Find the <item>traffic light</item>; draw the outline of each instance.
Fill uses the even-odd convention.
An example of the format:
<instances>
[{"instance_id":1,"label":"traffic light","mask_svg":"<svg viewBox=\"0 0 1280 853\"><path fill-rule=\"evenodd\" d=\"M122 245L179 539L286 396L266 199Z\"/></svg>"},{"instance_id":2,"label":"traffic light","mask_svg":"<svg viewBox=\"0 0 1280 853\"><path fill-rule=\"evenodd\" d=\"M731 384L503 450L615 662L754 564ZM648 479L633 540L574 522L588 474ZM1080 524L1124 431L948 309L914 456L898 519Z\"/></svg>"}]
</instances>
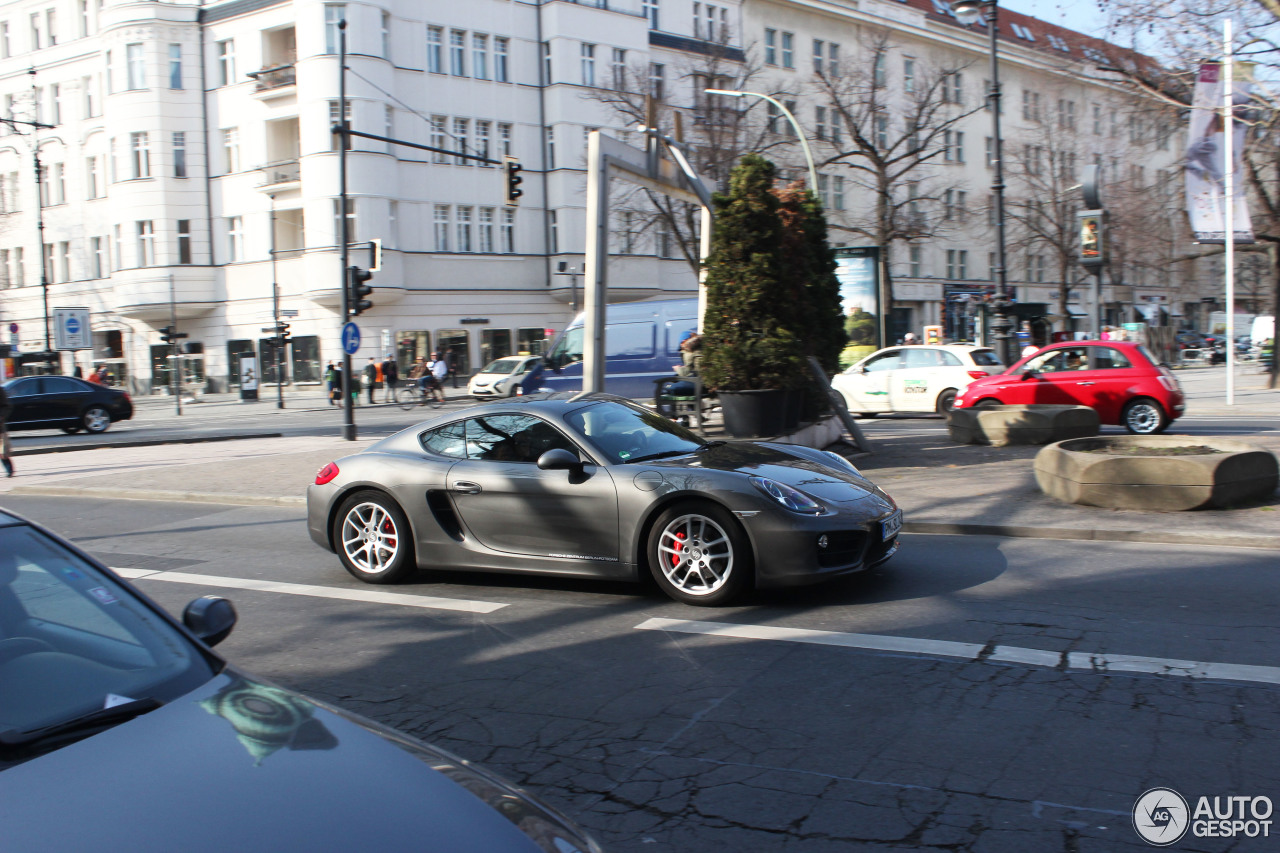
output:
<instances>
[{"instance_id":1,"label":"traffic light","mask_svg":"<svg viewBox=\"0 0 1280 853\"><path fill-rule=\"evenodd\" d=\"M167 326L160 329L161 338L164 343L171 344L175 343L181 339L189 337L187 333L183 333L177 332L173 326Z\"/></svg>"},{"instance_id":2,"label":"traffic light","mask_svg":"<svg viewBox=\"0 0 1280 853\"><path fill-rule=\"evenodd\" d=\"M290 336L290 324L282 322L277 325L278 337L282 345L287 342Z\"/></svg>"},{"instance_id":3,"label":"traffic light","mask_svg":"<svg viewBox=\"0 0 1280 853\"><path fill-rule=\"evenodd\" d=\"M509 206L517 206L519 198L523 195L523 191L519 187L523 180L518 173L522 171L521 163L513 156L507 155L504 158L506 178L505 204Z\"/></svg>"},{"instance_id":4,"label":"traffic light","mask_svg":"<svg viewBox=\"0 0 1280 853\"><path fill-rule=\"evenodd\" d=\"M365 298L373 292L373 288L366 284L373 276L372 272L352 265L349 269L349 300L348 304L350 315L355 316L373 307L373 303Z\"/></svg>"}]
</instances>

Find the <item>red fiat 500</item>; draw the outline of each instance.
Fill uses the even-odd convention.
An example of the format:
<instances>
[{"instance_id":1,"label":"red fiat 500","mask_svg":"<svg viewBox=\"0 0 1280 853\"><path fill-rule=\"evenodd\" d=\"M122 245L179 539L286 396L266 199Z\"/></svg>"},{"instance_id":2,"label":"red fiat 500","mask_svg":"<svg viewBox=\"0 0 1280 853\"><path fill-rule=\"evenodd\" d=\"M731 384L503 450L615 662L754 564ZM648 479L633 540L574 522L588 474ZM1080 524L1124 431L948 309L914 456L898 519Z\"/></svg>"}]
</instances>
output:
<instances>
[{"instance_id":1,"label":"red fiat 500","mask_svg":"<svg viewBox=\"0 0 1280 853\"><path fill-rule=\"evenodd\" d=\"M1050 345L1019 361L1003 373L976 380L966 387L954 403L957 408L990 405L1056 404L1089 406L1097 411L1101 423L1123 425L1131 434L1158 434L1184 412L1184 395L1174 374L1159 363L1145 346L1128 341L1074 341Z\"/></svg>"}]
</instances>

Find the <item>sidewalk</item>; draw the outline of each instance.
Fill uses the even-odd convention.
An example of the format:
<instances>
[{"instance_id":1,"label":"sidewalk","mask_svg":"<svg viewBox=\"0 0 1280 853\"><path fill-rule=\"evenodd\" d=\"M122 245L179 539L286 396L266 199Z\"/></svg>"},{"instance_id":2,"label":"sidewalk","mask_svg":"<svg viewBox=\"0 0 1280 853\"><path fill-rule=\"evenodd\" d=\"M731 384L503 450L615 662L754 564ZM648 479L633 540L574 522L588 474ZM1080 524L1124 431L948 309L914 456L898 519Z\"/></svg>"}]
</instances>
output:
<instances>
[{"instance_id":1,"label":"sidewalk","mask_svg":"<svg viewBox=\"0 0 1280 853\"><path fill-rule=\"evenodd\" d=\"M997 448L952 444L944 434L896 436L884 433L874 438L874 453L857 457L854 462L898 501L905 511L907 532L1249 547L1280 550L1280 494L1259 505L1239 509L1175 513L1121 511L1063 504L1039 493L1030 465L1038 447ZM324 464L366 448L374 439L352 442L332 437L253 438L212 444L176 444L28 456L19 459L18 477L0 480L0 494L53 495L304 508L306 487ZM1280 431L1240 438L1280 453Z\"/></svg>"}]
</instances>

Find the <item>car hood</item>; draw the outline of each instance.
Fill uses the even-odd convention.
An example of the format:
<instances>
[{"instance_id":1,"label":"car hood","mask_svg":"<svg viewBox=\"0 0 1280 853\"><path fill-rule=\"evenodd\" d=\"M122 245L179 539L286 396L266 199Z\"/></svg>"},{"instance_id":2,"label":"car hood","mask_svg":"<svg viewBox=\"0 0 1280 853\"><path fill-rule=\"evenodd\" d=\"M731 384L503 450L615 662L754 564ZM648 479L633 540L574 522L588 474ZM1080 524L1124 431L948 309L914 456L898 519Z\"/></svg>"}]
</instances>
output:
<instances>
[{"instance_id":1,"label":"car hood","mask_svg":"<svg viewBox=\"0 0 1280 853\"><path fill-rule=\"evenodd\" d=\"M193 851L323 849L494 851L565 851L594 849L560 818L508 784L440 750L292 692L228 670L195 691L152 712L0 773L0 818L7 850L155 849Z\"/></svg>"},{"instance_id":2,"label":"car hood","mask_svg":"<svg viewBox=\"0 0 1280 853\"><path fill-rule=\"evenodd\" d=\"M730 442L687 456L648 464L671 468L687 468L732 472L745 476L760 476L791 486L819 499L843 504L868 502L874 504L884 504L885 511L897 506L889 496L869 480L851 469L845 470L834 467L810 455L821 453L808 448L753 442Z\"/></svg>"}]
</instances>

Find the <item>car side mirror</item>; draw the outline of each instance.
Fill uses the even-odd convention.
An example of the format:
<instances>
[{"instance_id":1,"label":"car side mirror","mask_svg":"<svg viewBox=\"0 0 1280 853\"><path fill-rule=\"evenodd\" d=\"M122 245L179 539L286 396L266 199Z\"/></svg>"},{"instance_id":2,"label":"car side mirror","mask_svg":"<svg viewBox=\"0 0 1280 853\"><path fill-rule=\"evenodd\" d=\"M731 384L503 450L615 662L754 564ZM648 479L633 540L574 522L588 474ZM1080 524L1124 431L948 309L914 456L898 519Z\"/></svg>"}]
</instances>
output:
<instances>
[{"instance_id":1,"label":"car side mirror","mask_svg":"<svg viewBox=\"0 0 1280 853\"><path fill-rule=\"evenodd\" d=\"M231 601L217 596L204 596L190 602L183 611L182 623L202 641L211 647L217 645L230 634L238 619L237 613Z\"/></svg>"},{"instance_id":2,"label":"car side mirror","mask_svg":"<svg viewBox=\"0 0 1280 853\"><path fill-rule=\"evenodd\" d=\"M1038 371L1033 368L1025 368L1021 373L1021 379L1024 380L1038 375Z\"/></svg>"},{"instance_id":3,"label":"car side mirror","mask_svg":"<svg viewBox=\"0 0 1280 853\"><path fill-rule=\"evenodd\" d=\"M538 468L544 470L582 470L584 463L575 454L562 448L554 448L541 454L536 463Z\"/></svg>"},{"instance_id":4,"label":"car side mirror","mask_svg":"<svg viewBox=\"0 0 1280 853\"><path fill-rule=\"evenodd\" d=\"M868 373L869 371L867 367L863 366L859 368L859 373L864 375Z\"/></svg>"}]
</instances>

